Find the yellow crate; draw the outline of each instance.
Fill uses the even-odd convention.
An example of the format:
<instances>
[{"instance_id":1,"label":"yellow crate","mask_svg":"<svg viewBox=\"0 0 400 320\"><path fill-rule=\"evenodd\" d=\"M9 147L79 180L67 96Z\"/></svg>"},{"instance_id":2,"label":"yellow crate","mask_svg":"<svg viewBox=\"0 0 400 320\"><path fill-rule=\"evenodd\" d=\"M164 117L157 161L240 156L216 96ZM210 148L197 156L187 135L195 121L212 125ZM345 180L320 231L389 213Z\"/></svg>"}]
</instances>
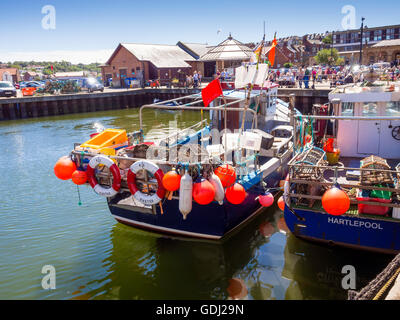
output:
<instances>
[{"instance_id":1,"label":"yellow crate","mask_svg":"<svg viewBox=\"0 0 400 320\"><path fill-rule=\"evenodd\" d=\"M100 149L107 147L111 147L117 145L121 145L127 142L128 138L125 130L117 129L107 129L92 138L79 146L83 148Z\"/></svg>"}]
</instances>

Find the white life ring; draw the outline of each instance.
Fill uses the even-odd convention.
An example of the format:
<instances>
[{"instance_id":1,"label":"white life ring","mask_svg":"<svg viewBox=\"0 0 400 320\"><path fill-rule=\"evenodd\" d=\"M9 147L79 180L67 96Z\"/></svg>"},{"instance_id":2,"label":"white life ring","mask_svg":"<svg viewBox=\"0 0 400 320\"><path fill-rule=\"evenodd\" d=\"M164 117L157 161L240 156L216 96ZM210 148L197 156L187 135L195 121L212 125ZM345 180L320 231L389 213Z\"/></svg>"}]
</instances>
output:
<instances>
[{"instance_id":1,"label":"white life ring","mask_svg":"<svg viewBox=\"0 0 400 320\"><path fill-rule=\"evenodd\" d=\"M127 183L130 191L134 198L142 203L146 205L152 205L156 204L161 201L165 194L165 190L163 186L162 181L164 175L162 170L158 166L152 162L146 160L142 160L134 163L130 166L127 177ZM150 172L157 179L158 187L157 192L151 195L143 193L137 188L136 183L136 175L138 171L143 169Z\"/></svg>"},{"instance_id":2,"label":"white life ring","mask_svg":"<svg viewBox=\"0 0 400 320\"><path fill-rule=\"evenodd\" d=\"M115 163L109 158L105 156L99 155L92 158L89 163L86 171L88 178L89 183L96 193L102 196L107 197L111 197L115 195L119 192L121 185L121 177L119 169ZM100 164L104 165L108 167L113 176L113 183L111 188L105 188L98 184L98 182L95 176L95 167Z\"/></svg>"}]
</instances>

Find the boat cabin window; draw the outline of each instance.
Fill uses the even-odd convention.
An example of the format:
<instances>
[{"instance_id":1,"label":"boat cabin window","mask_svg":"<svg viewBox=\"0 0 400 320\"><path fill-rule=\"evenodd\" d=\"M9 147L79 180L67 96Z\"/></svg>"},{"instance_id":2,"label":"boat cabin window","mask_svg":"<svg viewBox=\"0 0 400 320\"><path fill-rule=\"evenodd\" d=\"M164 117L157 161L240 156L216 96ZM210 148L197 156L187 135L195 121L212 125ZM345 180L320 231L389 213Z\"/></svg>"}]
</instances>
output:
<instances>
[{"instance_id":1,"label":"boat cabin window","mask_svg":"<svg viewBox=\"0 0 400 320\"><path fill-rule=\"evenodd\" d=\"M400 101L390 101L392 102L387 102L385 108L385 116L400 116Z\"/></svg>"},{"instance_id":2,"label":"boat cabin window","mask_svg":"<svg viewBox=\"0 0 400 320\"><path fill-rule=\"evenodd\" d=\"M342 104L341 111L341 115L344 116L354 116L354 103L352 102L343 102Z\"/></svg>"},{"instance_id":3,"label":"boat cabin window","mask_svg":"<svg viewBox=\"0 0 400 320\"><path fill-rule=\"evenodd\" d=\"M361 112L361 116L368 117L372 117L377 116L378 112L378 104L375 102L366 102L362 105Z\"/></svg>"}]
</instances>

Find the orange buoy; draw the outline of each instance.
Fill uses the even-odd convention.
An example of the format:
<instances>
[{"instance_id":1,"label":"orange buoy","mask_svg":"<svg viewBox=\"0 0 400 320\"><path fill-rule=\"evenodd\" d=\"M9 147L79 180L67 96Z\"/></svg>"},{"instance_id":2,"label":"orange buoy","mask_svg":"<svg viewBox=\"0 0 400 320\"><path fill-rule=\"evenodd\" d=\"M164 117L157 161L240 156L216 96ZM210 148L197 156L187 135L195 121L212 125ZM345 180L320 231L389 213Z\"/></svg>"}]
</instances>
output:
<instances>
[{"instance_id":1,"label":"orange buoy","mask_svg":"<svg viewBox=\"0 0 400 320\"><path fill-rule=\"evenodd\" d=\"M192 192L193 198L198 204L202 205L206 205L210 203L214 200L215 194L215 190L213 185L207 180L203 178L199 178L193 185L193 190Z\"/></svg>"},{"instance_id":2,"label":"orange buoy","mask_svg":"<svg viewBox=\"0 0 400 320\"><path fill-rule=\"evenodd\" d=\"M246 192L243 186L238 183L235 183L234 185L227 188L225 194L228 201L233 204L239 204L243 202L246 196Z\"/></svg>"},{"instance_id":3,"label":"orange buoy","mask_svg":"<svg viewBox=\"0 0 400 320\"><path fill-rule=\"evenodd\" d=\"M75 170L73 173L71 178L73 183L77 185L81 185L86 183L87 181L87 175L85 171L81 170Z\"/></svg>"},{"instance_id":4,"label":"orange buoy","mask_svg":"<svg viewBox=\"0 0 400 320\"><path fill-rule=\"evenodd\" d=\"M218 167L214 172L220 179L222 184L224 188L226 188L234 184L236 180L236 174L235 169L230 165L226 164Z\"/></svg>"},{"instance_id":5,"label":"orange buoy","mask_svg":"<svg viewBox=\"0 0 400 320\"><path fill-rule=\"evenodd\" d=\"M274 202L274 198L272 194L270 192L266 192L265 194L259 196L259 198L258 198L260 203L263 207L267 207L271 206Z\"/></svg>"},{"instance_id":6,"label":"orange buoy","mask_svg":"<svg viewBox=\"0 0 400 320\"><path fill-rule=\"evenodd\" d=\"M162 180L162 183L165 189L172 192L178 190L180 187L181 176L174 170L171 170L165 174Z\"/></svg>"},{"instance_id":7,"label":"orange buoy","mask_svg":"<svg viewBox=\"0 0 400 320\"><path fill-rule=\"evenodd\" d=\"M345 192L340 189L336 187L333 187L325 192L322 198L322 205L325 211L330 214L336 216L341 215L348 211L350 207L350 201L349 197Z\"/></svg>"},{"instance_id":8,"label":"orange buoy","mask_svg":"<svg viewBox=\"0 0 400 320\"><path fill-rule=\"evenodd\" d=\"M60 158L57 162L54 167L54 172L57 178L61 179L62 180L67 180L71 179L73 173L77 168L75 163L71 160L69 156L65 156Z\"/></svg>"},{"instance_id":9,"label":"orange buoy","mask_svg":"<svg viewBox=\"0 0 400 320\"><path fill-rule=\"evenodd\" d=\"M282 195L278 200L278 207L283 211L284 211L285 205L285 203Z\"/></svg>"}]
</instances>

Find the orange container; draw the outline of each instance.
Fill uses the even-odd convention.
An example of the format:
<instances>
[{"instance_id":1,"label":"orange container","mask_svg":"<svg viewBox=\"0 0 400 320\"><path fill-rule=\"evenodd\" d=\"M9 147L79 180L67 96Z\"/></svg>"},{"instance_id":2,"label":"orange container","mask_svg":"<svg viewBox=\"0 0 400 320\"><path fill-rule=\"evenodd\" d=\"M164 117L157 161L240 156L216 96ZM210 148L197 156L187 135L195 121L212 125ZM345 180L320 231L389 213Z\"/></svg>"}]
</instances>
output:
<instances>
[{"instance_id":1,"label":"orange container","mask_svg":"<svg viewBox=\"0 0 400 320\"><path fill-rule=\"evenodd\" d=\"M101 149L107 147L113 148L125 145L129 141L125 130L115 129L107 129L92 138L81 145L82 148Z\"/></svg>"}]
</instances>

